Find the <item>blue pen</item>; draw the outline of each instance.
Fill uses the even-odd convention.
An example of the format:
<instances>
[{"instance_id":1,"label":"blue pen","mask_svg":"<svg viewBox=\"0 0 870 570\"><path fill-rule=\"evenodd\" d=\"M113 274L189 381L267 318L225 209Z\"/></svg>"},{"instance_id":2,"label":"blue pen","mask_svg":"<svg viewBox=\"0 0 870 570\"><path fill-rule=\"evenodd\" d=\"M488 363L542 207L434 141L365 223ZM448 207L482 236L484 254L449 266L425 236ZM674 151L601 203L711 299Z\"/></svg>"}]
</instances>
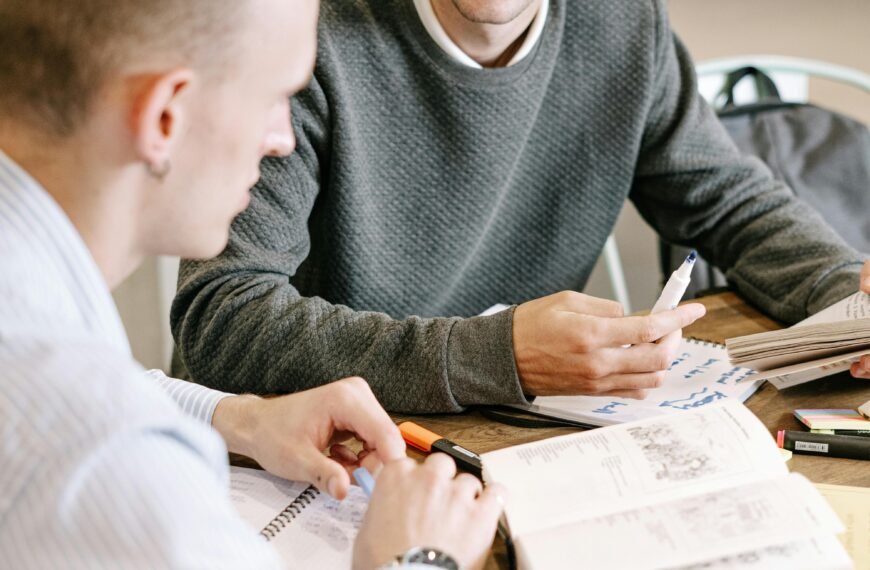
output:
<instances>
[{"instance_id":1,"label":"blue pen","mask_svg":"<svg viewBox=\"0 0 870 570\"><path fill-rule=\"evenodd\" d=\"M368 497L371 497L374 489L375 483L374 479L370 472L365 467L361 467L354 470L353 474L356 481Z\"/></svg>"}]
</instances>

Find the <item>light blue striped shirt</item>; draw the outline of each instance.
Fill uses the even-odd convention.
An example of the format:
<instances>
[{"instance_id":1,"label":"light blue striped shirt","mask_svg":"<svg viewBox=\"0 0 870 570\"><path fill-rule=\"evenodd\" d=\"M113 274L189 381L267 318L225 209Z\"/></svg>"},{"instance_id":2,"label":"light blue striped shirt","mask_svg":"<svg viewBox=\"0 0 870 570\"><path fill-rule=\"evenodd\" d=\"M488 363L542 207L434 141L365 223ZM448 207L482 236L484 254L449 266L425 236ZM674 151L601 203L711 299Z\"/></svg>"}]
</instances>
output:
<instances>
[{"instance_id":1,"label":"light blue striped shirt","mask_svg":"<svg viewBox=\"0 0 870 570\"><path fill-rule=\"evenodd\" d=\"M212 414L223 394L152 371L146 374L134 361L116 308L93 258L64 212L37 182L0 151L0 566L11 568L266 568L283 566L274 550L240 519L229 501L226 447L210 426Z\"/></svg>"}]
</instances>

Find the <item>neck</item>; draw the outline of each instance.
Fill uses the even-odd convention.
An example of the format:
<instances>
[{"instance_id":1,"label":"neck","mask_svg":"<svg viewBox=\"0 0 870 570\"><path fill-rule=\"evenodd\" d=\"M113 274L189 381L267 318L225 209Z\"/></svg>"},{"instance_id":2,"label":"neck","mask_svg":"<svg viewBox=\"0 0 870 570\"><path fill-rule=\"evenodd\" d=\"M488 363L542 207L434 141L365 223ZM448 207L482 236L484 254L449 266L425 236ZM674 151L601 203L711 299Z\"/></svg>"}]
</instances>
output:
<instances>
[{"instance_id":1,"label":"neck","mask_svg":"<svg viewBox=\"0 0 870 570\"><path fill-rule=\"evenodd\" d=\"M540 9L542 0L533 0L516 15L511 14L504 18L487 18L465 13L458 8L454 0L431 0L433 10L441 25L452 41L470 57L484 67L494 68L506 66L521 46L531 24Z\"/></svg>"},{"instance_id":2,"label":"neck","mask_svg":"<svg viewBox=\"0 0 870 570\"><path fill-rule=\"evenodd\" d=\"M86 146L82 137L74 137L62 142L52 139L50 141L22 136L22 130L16 129L16 136L4 136L0 132L0 148L47 191L66 214L88 248L109 288L115 288L134 270L144 257L135 244L136 227L135 216L137 207L135 191L125 192L111 191L118 188L126 188L124 172L111 172L97 165L105 162L105 154ZM104 154L102 160L97 159L100 154Z\"/></svg>"}]
</instances>

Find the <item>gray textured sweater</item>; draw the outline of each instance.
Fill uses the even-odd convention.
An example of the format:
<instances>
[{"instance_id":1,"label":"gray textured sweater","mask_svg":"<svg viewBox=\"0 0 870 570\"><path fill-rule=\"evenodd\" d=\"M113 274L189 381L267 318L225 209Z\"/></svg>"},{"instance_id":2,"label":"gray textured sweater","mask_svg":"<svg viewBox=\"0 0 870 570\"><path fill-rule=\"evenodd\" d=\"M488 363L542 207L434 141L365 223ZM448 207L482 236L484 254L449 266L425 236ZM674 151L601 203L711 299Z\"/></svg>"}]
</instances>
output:
<instances>
[{"instance_id":1,"label":"gray textured sweater","mask_svg":"<svg viewBox=\"0 0 870 570\"><path fill-rule=\"evenodd\" d=\"M721 268L746 297L779 319L792 322L856 290L860 258L755 160L742 158L697 93L691 60L670 30L663 2L648 0L554 0L542 37L533 52L514 67L479 71L454 62L431 41L409 0L325 0L322 5L319 52L314 82L292 102L299 148L290 158L266 159L250 208L233 223L229 248L215 261L183 263L171 321L182 359L194 380L223 390L277 393L307 389L351 374L365 377L388 410L412 412L455 411L472 404L524 402L512 352L512 311L485 318L474 316L495 302L518 303L565 289L582 289L625 200L631 198L647 221L671 242L693 245Z\"/></svg>"}]
</instances>

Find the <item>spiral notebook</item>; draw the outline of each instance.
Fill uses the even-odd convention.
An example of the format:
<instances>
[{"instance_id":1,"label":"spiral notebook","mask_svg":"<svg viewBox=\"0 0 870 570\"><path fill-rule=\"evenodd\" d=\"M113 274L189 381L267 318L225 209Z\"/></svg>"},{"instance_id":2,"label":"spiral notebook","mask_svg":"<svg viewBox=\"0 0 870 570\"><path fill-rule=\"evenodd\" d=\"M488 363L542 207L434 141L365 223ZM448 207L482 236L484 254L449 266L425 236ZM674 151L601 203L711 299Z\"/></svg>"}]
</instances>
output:
<instances>
[{"instance_id":1,"label":"spiral notebook","mask_svg":"<svg viewBox=\"0 0 870 570\"><path fill-rule=\"evenodd\" d=\"M534 414L568 420L594 426L604 426L638 420L660 415L695 409L729 399L746 400L763 384L764 380L752 380L753 370L744 367L732 365L723 345L690 338L683 338L677 357L667 371L665 382L661 387L649 390L646 400L638 400L626 398L599 396L553 396L536 398L532 404L524 406L513 406Z\"/></svg>"},{"instance_id":2,"label":"spiral notebook","mask_svg":"<svg viewBox=\"0 0 870 570\"><path fill-rule=\"evenodd\" d=\"M309 568L351 568L353 545L368 504L367 498L358 487L352 486L349 494L341 503L306 483L287 481L260 470L231 466L230 489L231 500L244 520L256 528L265 539L274 545L280 554L292 567Z\"/></svg>"}]
</instances>

